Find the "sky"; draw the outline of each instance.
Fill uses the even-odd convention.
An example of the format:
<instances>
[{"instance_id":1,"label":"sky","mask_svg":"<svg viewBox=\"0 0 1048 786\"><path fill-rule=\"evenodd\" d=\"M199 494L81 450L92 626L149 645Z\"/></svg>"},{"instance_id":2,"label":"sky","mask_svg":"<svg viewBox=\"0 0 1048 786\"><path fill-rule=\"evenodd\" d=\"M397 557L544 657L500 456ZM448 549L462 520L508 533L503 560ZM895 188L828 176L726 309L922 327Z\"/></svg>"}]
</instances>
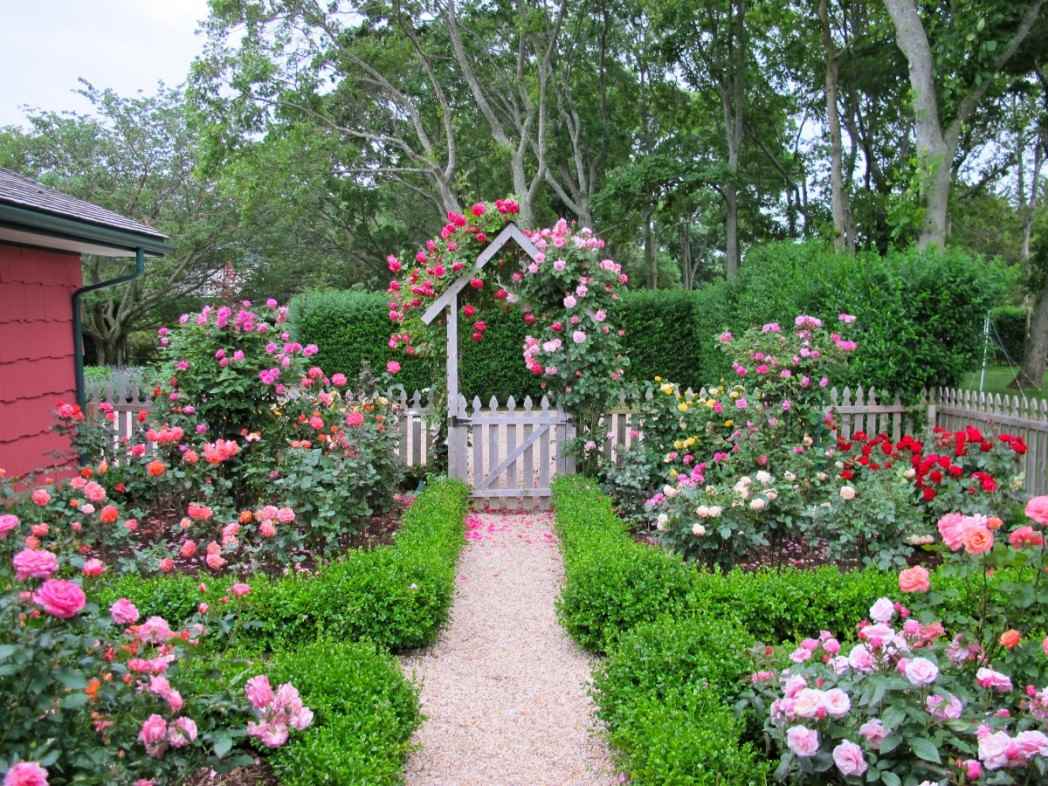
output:
<instances>
[{"instance_id":1,"label":"sky","mask_svg":"<svg viewBox=\"0 0 1048 786\"><path fill-rule=\"evenodd\" d=\"M85 78L99 88L111 88L121 95L133 96L138 92L151 93L159 80L173 86L185 82L192 59L202 50L204 40L194 32L207 14L207 0L0 0L0 113L0 126L25 124L25 105L48 110L89 112L90 104L73 92L78 86L78 78Z\"/></svg>"}]
</instances>

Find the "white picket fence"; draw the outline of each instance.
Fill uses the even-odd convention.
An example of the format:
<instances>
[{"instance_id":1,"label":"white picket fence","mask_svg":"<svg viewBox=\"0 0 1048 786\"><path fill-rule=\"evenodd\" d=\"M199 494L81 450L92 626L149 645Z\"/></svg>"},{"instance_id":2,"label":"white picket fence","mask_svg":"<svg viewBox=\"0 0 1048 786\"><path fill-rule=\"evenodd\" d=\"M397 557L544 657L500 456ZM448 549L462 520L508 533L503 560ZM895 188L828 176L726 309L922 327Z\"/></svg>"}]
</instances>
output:
<instances>
[{"instance_id":1,"label":"white picket fence","mask_svg":"<svg viewBox=\"0 0 1048 786\"><path fill-rule=\"evenodd\" d=\"M465 436L456 454L448 459L459 475L473 486L476 497L547 496L552 476L574 472L574 462L563 448L575 438L571 420L544 397L537 404L527 397L519 404L512 396L501 403L493 397L485 404L475 397L470 403L462 396L453 428L462 428ZM871 434L886 433L896 440L906 433L927 437L934 425L953 430L972 424L995 435L1010 433L1022 437L1029 447L1024 459L1026 494L1048 494L1048 401L944 388L926 392L917 403L903 404L898 396L860 387L829 390L827 407L834 409L841 432L846 436L860 430ZM424 467L431 463L437 448L438 420L445 417L421 391L408 394L401 389L390 394L396 405L400 438L398 448L401 461L408 467ZM99 401L109 401L117 414L117 432L120 437L130 434L139 412L149 409L148 391L133 383L93 389L89 411L94 411ZM623 397L605 419L606 434L605 455L610 460L619 461L624 451L640 437L632 425L637 400ZM705 387L695 395L706 397Z\"/></svg>"}]
</instances>

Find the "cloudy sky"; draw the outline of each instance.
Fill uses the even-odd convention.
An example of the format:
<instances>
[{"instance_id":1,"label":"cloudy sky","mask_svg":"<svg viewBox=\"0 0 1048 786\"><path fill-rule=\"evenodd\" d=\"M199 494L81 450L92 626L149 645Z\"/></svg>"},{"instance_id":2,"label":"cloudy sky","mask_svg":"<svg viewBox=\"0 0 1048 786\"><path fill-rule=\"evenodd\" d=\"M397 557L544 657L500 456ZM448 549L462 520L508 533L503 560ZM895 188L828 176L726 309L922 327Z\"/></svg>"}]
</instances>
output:
<instances>
[{"instance_id":1,"label":"cloudy sky","mask_svg":"<svg viewBox=\"0 0 1048 786\"><path fill-rule=\"evenodd\" d=\"M133 95L138 91L151 92L160 79L172 86L185 81L192 58L202 49L203 38L194 34L198 25L207 15L207 0L0 0L0 113L0 126L24 123L25 105L51 110L88 111L88 102L73 93L81 76L100 88L111 88L123 95Z\"/></svg>"}]
</instances>

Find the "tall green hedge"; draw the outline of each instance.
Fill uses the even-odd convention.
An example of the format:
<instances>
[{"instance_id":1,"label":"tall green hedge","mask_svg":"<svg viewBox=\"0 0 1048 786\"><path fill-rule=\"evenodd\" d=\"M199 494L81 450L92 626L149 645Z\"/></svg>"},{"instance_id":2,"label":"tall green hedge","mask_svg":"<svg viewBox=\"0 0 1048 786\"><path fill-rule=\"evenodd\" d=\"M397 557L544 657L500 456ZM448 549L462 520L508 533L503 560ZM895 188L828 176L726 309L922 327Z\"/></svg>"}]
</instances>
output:
<instances>
[{"instance_id":1,"label":"tall green hedge","mask_svg":"<svg viewBox=\"0 0 1048 786\"><path fill-rule=\"evenodd\" d=\"M701 355L704 341L699 314L700 295L683 291L639 291L626 294L619 322L626 331L625 344L634 379L650 379L657 374L698 388L703 382ZM387 317L387 298L384 294L346 291L318 291L298 295L291 303L291 320L296 337L304 343L315 343L321 348L316 360L327 372L342 371L352 377L365 362L375 369L383 369L391 354L386 345L392 327ZM460 365L460 388L468 397L479 396L485 401L493 395L502 401L507 395L541 397L539 381L526 370L520 357L527 328L519 312L511 309L503 313L484 315L489 326L483 342L462 341ZM397 379L409 391L429 387L444 376L442 343L430 357L407 359L398 354L403 367Z\"/></svg>"},{"instance_id":2,"label":"tall green hedge","mask_svg":"<svg viewBox=\"0 0 1048 786\"><path fill-rule=\"evenodd\" d=\"M751 326L773 321L788 323L800 312L832 319L841 311L857 315L859 347L847 378L834 381L913 394L926 386L958 384L962 374L977 366L981 353L984 314L1000 297L1009 278L1002 267L962 251L895 251L882 258L875 253L839 254L823 244L781 242L754 247L747 255L736 282L714 282L697 291L637 291L626 294L618 321L626 331L625 347L631 363L630 378L640 381L660 375L695 389L730 373L727 359L714 339L724 329L740 332ZM366 362L381 369L390 355L386 344L390 330L384 293L321 291L297 296L291 303L291 322L299 340L320 346L319 362L328 372L339 370L352 375ZM484 317L490 326L482 343L463 342L459 387L469 397L541 396L538 380L526 371L520 357L527 328L517 310ZM408 391L428 387L443 377L442 342L431 357L403 360L399 380Z\"/></svg>"},{"instance_id":3,"label":"tall green hedge","mask_svg":"<svg viewBox=\"0 0 1048 786\"><path fill-rule=\"evenodd\" d=\"M1008 305L996 308L991 311L992 326L994 331L994 359L1009 364L1019 364L1023 360L1025 348L1027 313L1023 307Z\"/></svg>"}]
</instances>

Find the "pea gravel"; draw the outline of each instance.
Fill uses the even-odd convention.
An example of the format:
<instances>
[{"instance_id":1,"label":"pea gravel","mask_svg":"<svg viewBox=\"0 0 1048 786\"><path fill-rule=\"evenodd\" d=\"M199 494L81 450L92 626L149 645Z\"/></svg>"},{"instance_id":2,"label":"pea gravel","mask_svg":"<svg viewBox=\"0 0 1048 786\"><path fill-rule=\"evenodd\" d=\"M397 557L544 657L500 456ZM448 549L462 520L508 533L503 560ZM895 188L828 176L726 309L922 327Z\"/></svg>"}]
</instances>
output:
<instances>
[{"instance_id":1,"label":"pea gravel","mask_svg":"<svg viewBox=\"0 0 1048 786\"><path fill-rule=\"evenodd\" d=\"M460 560L451 618L439 641L427 651L401 658L404 671L420 683L422 707L426 719L413 740L419 746L409 760L406 775L407 786L600 786L620 783L598 725L588 691L593 661L569 639L557 622L554 604L563 580L562 562L549 513L509 514L472 514L467 520L467 545Z\"/></svg>"}]
</instances>

